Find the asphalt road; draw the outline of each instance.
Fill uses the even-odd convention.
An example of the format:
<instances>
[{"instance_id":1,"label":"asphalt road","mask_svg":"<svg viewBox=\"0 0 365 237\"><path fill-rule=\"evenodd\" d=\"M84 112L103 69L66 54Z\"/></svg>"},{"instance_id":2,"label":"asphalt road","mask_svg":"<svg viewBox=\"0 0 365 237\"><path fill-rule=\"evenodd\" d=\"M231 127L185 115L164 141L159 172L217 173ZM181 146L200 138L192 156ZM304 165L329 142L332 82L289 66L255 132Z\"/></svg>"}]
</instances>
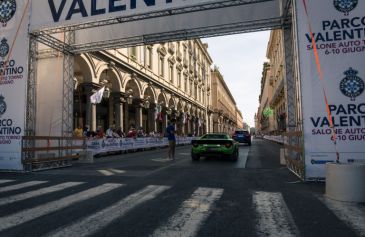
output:
<instances>
[{"instance_id":1,"label":"asphalt road","mask_svg":"<svg viewBox=\"0 0 365 237\"><path fill-rule=\"evenodd\" d=\"M240 155L237 163L216 158L204 158L197 162L192 162L190 156L190 146L177 147L176 161L166 161L167 149L162 149L95 158L92 164L75 163L72 167L23 174L15 173L0 173L0 236L157 236L320 236L365 236L365 206L361 204L335 202L324 197L324 183L303 183L286 168L279 164L279 144L262 140L254 140L251 147L244 145L240 146Z\"/></svg>"}]
</instances>

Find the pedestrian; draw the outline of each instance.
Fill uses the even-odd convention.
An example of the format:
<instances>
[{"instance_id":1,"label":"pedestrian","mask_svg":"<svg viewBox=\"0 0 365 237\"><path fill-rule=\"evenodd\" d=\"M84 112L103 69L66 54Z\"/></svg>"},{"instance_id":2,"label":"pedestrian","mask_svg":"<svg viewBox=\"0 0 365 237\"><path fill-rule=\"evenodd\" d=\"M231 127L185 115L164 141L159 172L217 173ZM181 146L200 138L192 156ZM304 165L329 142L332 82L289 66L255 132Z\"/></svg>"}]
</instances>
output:
<instances>
[{"instance_id":1,"label":"pedestrian","mask_svg":"<svg viewBox=\"0 0 365 237\"><path fill-rule=\"evenodd\" d=\"M174 160L175 158L175 148L176 144L175 131L175 127L174 120L170 120L168 124L168 127L166 128L166 132L169 144L168 155L168 159L170 160Z\"/></svg>"},{"instance_id":2,"label":"pedestrian","mask_svg":"<svg viewBox=\"0 0 365 237\"><path fill-rule=\"evenodd\" d=\"M136 138L137 137L137 133L135 128L133 127L132 126L127 134L127 138Z\"/></svg>"},{"instance_id":3,"label":"pedestrian","mask_svg":"<svg viewBox=\"0 0 365 237\"><path fill-rule=\"evenodd\" d=\"M74 136L78 138L82 138L83 137L83 133L82 126L80 125L76 127L74 131Z\"/></svg>"}]
</instances>

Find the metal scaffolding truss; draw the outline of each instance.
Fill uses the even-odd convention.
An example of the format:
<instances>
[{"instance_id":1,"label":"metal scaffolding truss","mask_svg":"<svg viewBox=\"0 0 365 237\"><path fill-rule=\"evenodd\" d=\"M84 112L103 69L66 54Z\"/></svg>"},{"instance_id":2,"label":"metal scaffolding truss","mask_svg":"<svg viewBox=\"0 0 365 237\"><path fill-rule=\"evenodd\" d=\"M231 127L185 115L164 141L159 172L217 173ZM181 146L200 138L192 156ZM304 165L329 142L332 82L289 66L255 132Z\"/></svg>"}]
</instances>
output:
<instances>
[{"instance_id":1,"label":"metal scaffolding truss","mask_svg":"<svg viewBox=\"0 0 365 237\"><path fill-rule=\"evenodd\" d=\"M72 122L73 114L73 99L74 83L73 79L74 75L74 58L73 54L69 53L64 53L63 58L63 95L62 118L62 136L67 137L72 136L73 126ZM74 32L70 31L65 32L65 40L68 44L72 44L74 42L75 38Z\"/></svg>"},{"instance_id":2,"label":"metal scaffolding truss","mask_svg":"<svg viewBox=\"0 0 365 237\"><path fill-rule=\"evenodd\" d=\"M76 54L85 52L132 46L133 45L150 44L169 41L179 40L183 40L201 37L221 36L229 34L242 33L267 30L279 28L289 19L287 13L291 0L280 0L284 4L284 13L279 17L234 23L232 24L207 27L195 29L189 29L172 32L166 32L155 34L145 35L128 38L110 40L76 45L61 41L54 36L60 33L75 32L86 29L102 27L119 24L138 21L155 18L211 10L252 4L256 4L268 2L279 1L279 0L228 0L216 2L207 3L181 8L175 8L138 14L130 16L116 17L98 21L72 25L62 26L49 29L44 29L31 32L32 36L42 43L61 52L67 52Z\"/></svg>"},{"instance_id":3,"label":"metal scaffolding truss","mask_svg":"<svg viewBox=\"0 0 365 237\"><path fill-rule=\"evenodd\" d=\"M37 30L30 33L31 42L30 55L30 64L28 88L28 97L26 125L27 134L34 134L35 130L36 90L36 72L35 74L37 49L35 40L49 47L62 52L64 57L63 64L63 84L62 129L62 135L67 137L72 135L73 121L72 122L73 103L73 73L74 55L87 52L118 48L163 42L183 40L205 37L217 36L275 29L283 27L285 25L290 25L290 16L289 12L291 0L225 0L205 3L192 6L169 9L127 16L111 18L104 20ZM99 41L90 43L76 44L75 39L76 33L82 30L95 28L144 20L149 19L182 14L233 7L244 5L264 3L275 2L282 4L282 8L281 16L272 18L260 19L229 24L198 28L188 28L184 30L172 31L126 38ZM64 41L57 39L58 34L64 34Z\"/></svg>"},{"instance_id":4,"label":"metal scaffolding truss","mask_svg":"<svg viewBox=\"0 0 365 237\"><path fill-rule=\"evenodd\" d=\"M136 14L131 16L117 17L94 22L90 22L76 25L66 26L57 27L49 29L43 29L38 31L49 35L69 31L75 31L83 29L99 27L103 26L123 23L142 20L166 16L176 15L189 13L216 9L244 5L260 3L267 2L271 2L275 0L226 0L224 1L208 3L205 3L192 6L166 9L167 10L154 11L146 13Z\"/></svg>"},{"instance_id":5,"label":"metal scaffolding truss","mask_svg":"<svg viewBox=\"0 0 365 237\"><path fill-rule=\"evenodd\" d=\"M111 49L141 45L146 45L158 43L192 39L199 38L229 35L233 34L254 32L275 29L281 28L282 24L282 18L275 18L273 19L268 19L257 21L248 22L219 26L209 27L194 29L189 29L177 31L173 31L155 34L139 36L137 37L125 38L100 42L87 43L87 44L74 45L68 48L73 52L78 54L92 51L97 51Z\"/></svg>"}]
</instances>

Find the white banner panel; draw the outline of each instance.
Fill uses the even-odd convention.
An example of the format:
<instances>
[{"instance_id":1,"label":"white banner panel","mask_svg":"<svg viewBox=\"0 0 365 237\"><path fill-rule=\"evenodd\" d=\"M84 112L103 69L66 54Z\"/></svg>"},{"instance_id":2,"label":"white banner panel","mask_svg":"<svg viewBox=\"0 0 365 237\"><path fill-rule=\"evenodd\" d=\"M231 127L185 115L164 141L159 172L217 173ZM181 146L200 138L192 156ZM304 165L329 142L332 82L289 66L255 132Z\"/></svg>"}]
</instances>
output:
<instances>
[{"instance_id":1,"label":"white banner panel","mask_svg":"<svg viewBox=\"0 0 365 237\"><path fill-rule=\"evenodd\" d=\"M302 95L302 101L305 149L306 179L325 177L324 163L336 160L336 150L334 144L331 140L331 132L329 119L327 116L323 88L326 92L330 111L333 117L333 122L338 135L337 144L341 162L365 162L365 95L364 90L365 68L365 1L351 0L347 1L321 0L296 0L299 60ZM324 79L322 84L320 79L314 54L311 43L309 24L311 25ZM306 5L308 16L305 11Z\"/></svg>"},{"instance_id":2,"label":"white banner panel","mask_svg":"<svg viewBox=\"0 0 365 237\"><path fill-rule=\"evenodd\" d=\"M164 10L171 8L178 8L187 7L212 2L218 2L220 1L204 0L197 1L193 0L175 1L177 0L50 0L46 1L42 0L32 0L32 8L31 29L39 29L47 27L53 27L74 24L84 23L103 20L118 17L132 16L138 14L149 13Z\"/></svg>"},{"instance_id":3,"label":"white banner panel","mask_svg":"<svg viewBox=\"0 0 365 237\"><path fill-rule=\"evenodd\" d=\"M1 42L0 47L0 169L5 170L22 170L21 155L21 140L24 133L24 128L26 100L26 92L28 52L28 38L29 8L28 1L5 0L0 2L0 19L1 25L0 38Z\"/></svg>"},{"instance_id":4,"label":"white banner panel","mask_svg":"<svg viewBox=\"0 0 365 237\"><path fill-rule=\"evenodd\" d=\"M188 31L210 27L215 27L219 26L228 28L226 31L230 30L228 26L239 23L249 22L253 25L246 28L260 27L257 22L255 26L253 22L263 20L267 20L279 17L280 13L279 5L277 1L269 1L260 3L244 5L208 10L161 17L106 26L76 31L75 44L87 44L95 42L102 42L115 40L161 33L183 31ZM174 37L172 33L170 37Z\"/></svg>"},{"instance_id":5,"label":"white banner panel","mask_svg":"<svg viewBox=\"0 0 365 237\"><path fill-rule=\"evenodd\" d=\"M170 9L180 9L205 4L221 2L228 2L220 0L149 0L50 0L46 1L42 0L32 0L31 24L30 29L32 31L69 25L80 24L111 19L119 17L135 16L139 14L147 14ZM187 13L165 17L154 18L147 20L137 21L133 24L124 23L118 26L118 30L123 32L122 37L131 37L135 35L146 35L146 29L154 33L170 31L172 30L160 28L174 26L173 31L181 29L180 24L191 29L199 25L199 27L205 27L211 25L217 25L216 21L221 25L250 21L256 19L267 19L275 17L279 17L279 0L268 0L258 3L229 7L219 8L215 10L211 10L197 11L193 14ZM153 23L153 27L143 27L149 22ZM174 19L172 24L169 20ZM138 34L133 32L138 30ZM131 30L131 34L127 33ZM110 40L108 36L106 40ZM138 28L135 27L137 23ZM121 37L116 35L115 37Z\"/></svg>"}]
</instances>

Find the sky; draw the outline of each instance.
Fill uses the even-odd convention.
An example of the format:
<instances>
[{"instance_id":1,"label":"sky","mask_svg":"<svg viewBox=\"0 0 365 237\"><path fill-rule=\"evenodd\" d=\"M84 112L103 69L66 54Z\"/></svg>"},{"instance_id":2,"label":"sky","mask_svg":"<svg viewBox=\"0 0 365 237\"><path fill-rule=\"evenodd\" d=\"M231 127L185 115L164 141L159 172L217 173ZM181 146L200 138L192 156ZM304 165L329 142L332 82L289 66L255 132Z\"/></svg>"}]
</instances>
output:
<instances>
[{"instance_id":1,"label":"sky","mask_svg":"<svg viewBox=\"0 0 365 237\"><path fill-rule=\"evenodd\" d=\"M263 65L264 62L268 61L266 57L266 51L270 34L269 30L264 32L259 32L242 34L201 39L203 43L208 43L208 51L213 61L213 66L216 65L223 76L226 83L237 104L238 109L241 110L243 117L243 121L247 123L250 127L254 127L254 116L257 111L259 104L259 96L261 88L261 80Z\"/></svg>"}]
</instances>

